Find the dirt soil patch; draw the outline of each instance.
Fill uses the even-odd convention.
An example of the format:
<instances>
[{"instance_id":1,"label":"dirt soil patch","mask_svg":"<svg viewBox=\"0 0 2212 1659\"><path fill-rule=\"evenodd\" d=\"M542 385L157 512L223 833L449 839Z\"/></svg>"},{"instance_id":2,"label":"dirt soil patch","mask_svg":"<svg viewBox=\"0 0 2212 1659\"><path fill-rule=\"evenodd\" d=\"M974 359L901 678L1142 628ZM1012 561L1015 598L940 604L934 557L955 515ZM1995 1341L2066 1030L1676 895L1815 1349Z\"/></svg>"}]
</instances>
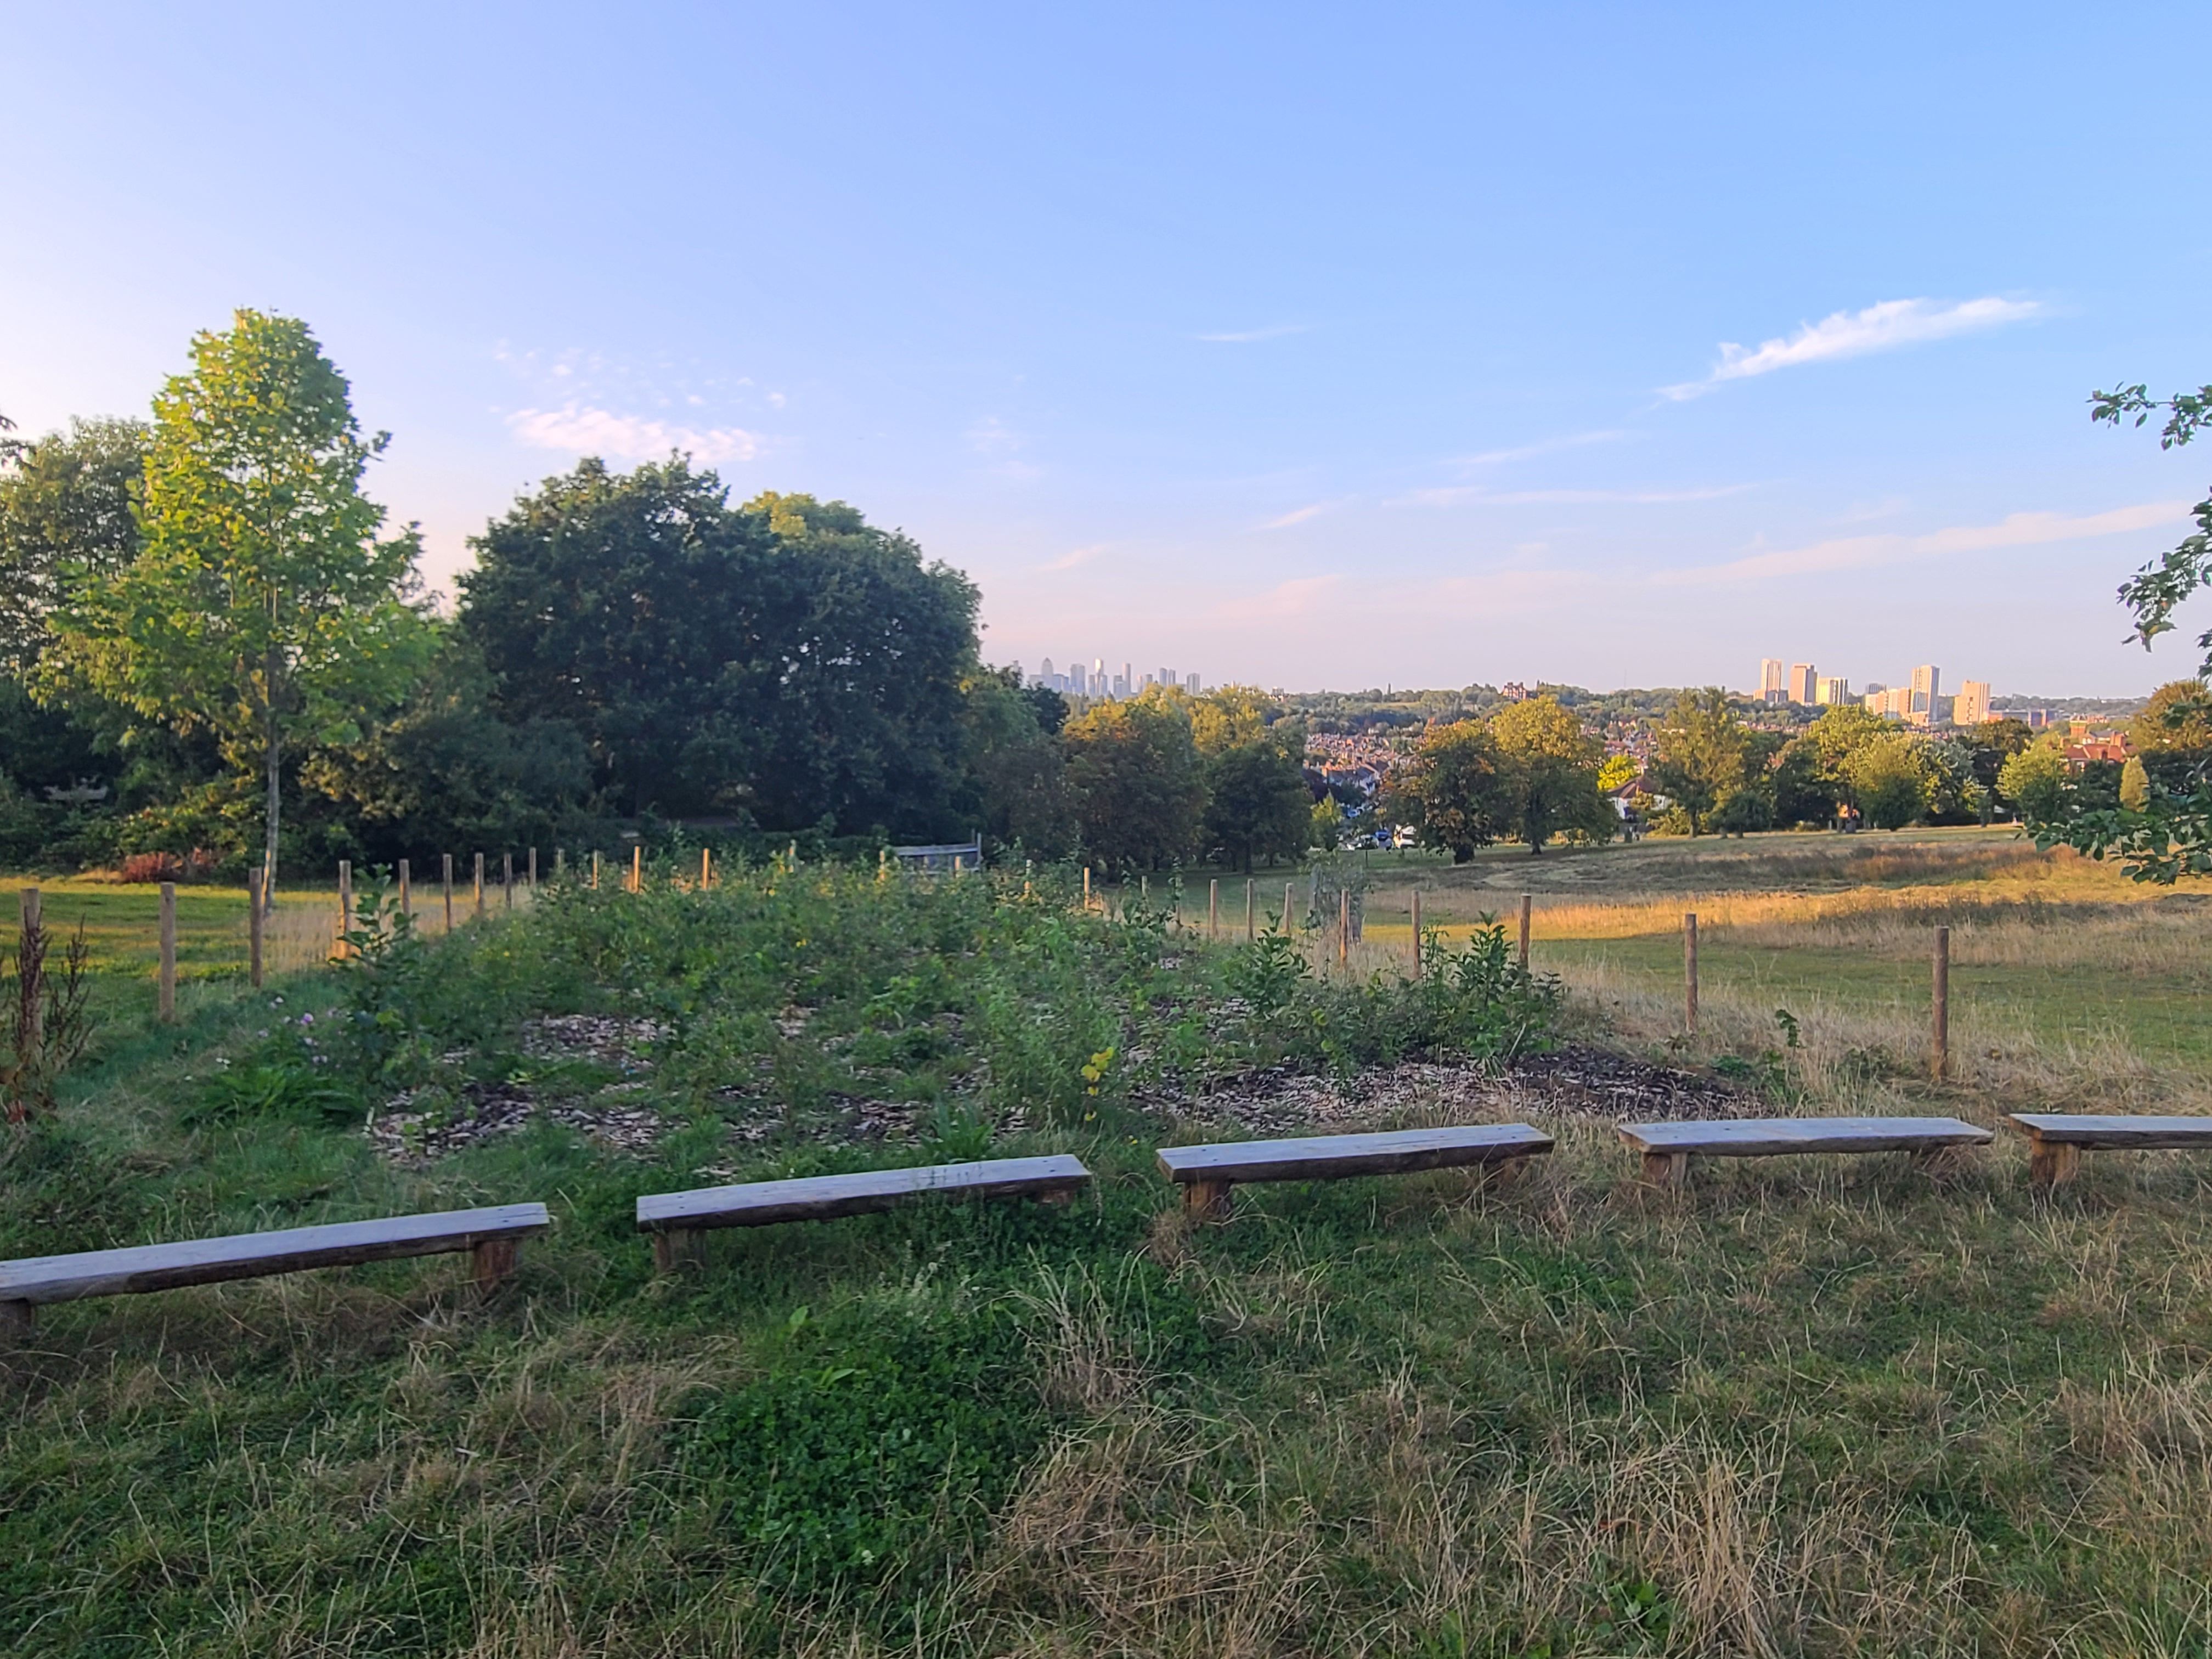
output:
<instances>
[{"instance_id":1,"label":"dirt soil patch","mask_svg":"<svg viewBox=\"0 0 2212 1659\"><path fill-rule=\"evenodd\" d=\"M1611 1121L1735 1118L1765 1115L1773 1109L1759 1097L1713 1076L1585 1046L1569 1046L1552 1053L1529 1056L1501 1073L1470 1066L1416 1062L1366 1071L1347 1080L1269 1067L1202 1096L1162 1095L1139 1103L1153 1114L1184 1123L1236 1125L1255 1134L1277 1134L1487 1121L1504 1117L1583 1116Z\"/></svg>"}]
</instances>

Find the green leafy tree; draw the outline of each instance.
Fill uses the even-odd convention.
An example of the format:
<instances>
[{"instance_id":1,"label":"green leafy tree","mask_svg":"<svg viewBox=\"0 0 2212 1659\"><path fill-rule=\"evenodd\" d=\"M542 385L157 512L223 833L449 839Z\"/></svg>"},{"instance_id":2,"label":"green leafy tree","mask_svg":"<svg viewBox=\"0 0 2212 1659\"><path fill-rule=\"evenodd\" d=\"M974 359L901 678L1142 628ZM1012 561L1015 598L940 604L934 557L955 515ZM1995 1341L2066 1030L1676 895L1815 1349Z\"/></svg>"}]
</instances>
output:
<instances>
[{"instance_id":1,"label":"green leafy tree","mask_svg":"<svg viewBox=\"0 0 2212 1659\"><path fill-rule=\"evenodd\" d=\"M2133 747L2144 754L2171 753L2201 757L2212 751L2212 693L2202 680L2186 679L2159 686L2130 725L2129 736Z\"/></svg>"},{"instance_id":2,"label":"green leafy tree","mask_svg":"<svg viewBox=\"0 0 2212 1659\"><path fill-rule=\"evenodd\" d=\"M1751 776L1752 738L1722 688L1681 693L1658 726L1658 758L1646 774L1652 792L1668 798L1685 816L1693 837L1708 827L1716 806Z\"/></svg>"},{"instance_id":3,"label":"green leafy tree","mask_svg":"<svg viewBox=\"0 0 2212 1659\"><path fill-rule=\"evenodd\" d=\"M1263 735L1204 757L1208 799L1203 822L1205 841L1210 853L1250 872L1255 861L1294 859L1310 840L1312 799L1299 758L1279 738Z\"/></svg>"},{"instance_id":4,"label":"green leafy tree","mask_svg":"<svg viewBox=\"0 0 2212 1659\"><path fill-rule=\"evenodd\" d=\"M1207 800L1206 783L1182 700L1150 692L1135 699L1098 703L1069 723L1062 736L1068 753L1068 781L1075 793L1085 853L1113 872L1161 867L1194 856Z\"/></svg>"},{"instance_id":5,"label":"green leafy tree","mask_svg":"<svg viewBox=\"0 0 2212 1659\"><path fill-rule=\"evenodd\" d=\"M2152 797L2152 784L2142 758L2139 756L2131 756L2123 763L2119 789L2119 799L2122 807L2132 812L2143 812L2149 806Z\"/></svg>"},{"instance_id":6,"label":"green leafy tree","mask_svg":"<svg viewBox=\"0 0 2212 1659\"><path fill-rule=\"evenodd\" d=\"M2212 580L2212 498L2192 509L2198 530L2122 585L2118 597L2136 618L2135 635L2148 651L2159 635L2172 630L2172 613L2189 597ZM2187 445L2212 422L2212 385L2162 400L2151 399L2144 383L2091 394L2092 420L2117 426L2131 422L2137 428L2161 412L2166 417L2160 433L2160 447L2169 450ZM2204 654L2198 677L2212 678L2212 629L2196 641Z\"/></svg>"},{"instance_id":7,"label":"green leafy tree","mask_svg":"<svg viewBox=\"0 0 2212 1659\"><path fill-rule=\"evenodd\" d=\"M461 578L460 626L493 675L497 706L510 720L566 720L584 736L598 786L629 812L738 813L776 830L830 824L848 833L951 834L963 830L965 765L971 741L963 686L975 671L975 589L955 570L927 562L910 538L876 529L849 505L772 494L732 509L720 478L679 457L619 474L595 459L544 483L473 542L479 566Z\"/></svg>"},{"instance_id":8,"label":"green leafy tree","mask_svg":"<svg viewBox=\"0 0 2212 1659\"><path fill-rule=\"evenodd\" d=\"M1991 820L1993 808L2000 795L1998 779L2005 761L2024 750L2034 740L2033 730L2018 719L1997 718L1958 732L1954 737L1968 752L1973 781L1978 787L1981 821L1985 824Z\"/></svg>"},{"instance_id":9,"label":"green leafy tree","mask_svg":"<svg viewBox=\"0 0 2212 1659\"><path fill-rule=\"evenodd\" d=\"M62 598L66 574L80 581L112 576L136 559L141 546L134 506L143 484L149 434L143 421L111 419L71 422L70 431L18 447L13 460L0 475L0 664L21 675L34 668L47 639L47 619Z\"/></svg>"},{"instance_id":10,"label":"green leafy tree","mask_svg":"<svg viewBox=\"0 0 2212 1659\"><path fill-rule=\"evenodd\" d=\"M259 776L264 794L264 857L272 896L278 869L283 769L289 753L358 741L372 721L403 700L427 659L431 635L412 599L418 541L414 528L380 539L386 512L362 493L362 476L389 436L363 439L349 404L349 387L301 321L240 309L228 331L195 337L191 373L173 378L155 400L139 521L143 548L129 565L76 580L52 617L56 644L48 665L143 716L180 729L211 732L230 764Z\"/></svg>"},{"instance_id":11,"label":"green leafy tree","mask_svg":"<svg viewBox=\"0 0 2212 1659\"><path fill-rule=\"evenodd\" d=\"M1618 823L1618 815L1598 789L1604 747L1554 696L1530 697L1498 711L1489 725L1511 799L1511 834L1539 855L1546 842L1565 833L1597 841L1609 840Z\"/></svg>"},{"instance_id":12,"label":"green leafy tree","mask_svg":"<svg viewBox=\"0 0 2212 1659\"><path fill-rule=\"evenodd\" d=\"M2039 829L2057 823L2064 815L2069 773L2063 756L2051 745L2039 744L2008 757L1999 771L1998 792L2012 805L2024 823Z\"/></svg>"},{"instance_id":13,"label":"green leafy tree","mask_svg":"<svg viewBox=\"0 0 2212 1659\"><path fill-rule=\"evenodd\" d=\"M1413 827L1419 844L1450 852L1456 864L1469 861L1476 850L1514 832L1518 797L1494 735L1486 721L1461 720L1433 727L1423 737L1408 764L1394 772L1386 790L1386 811L1394 821Z\"/></svg>"},{"instance_id":14,"label":"green leafy tree","mask_svg":"<svg viewBox=\"0 0 2212 1659\"><path fill-rule=\"evenodd\" d=\"M1932 801L1934 784L1923 742L1899 732L1880 737L1854 750L1844 762L1845 775L1866 819L1877 828L1896 831L1926 815Z\"/></svg>"},{"instance_id":15,"label":"green leafy tree","mask_svg":"<svg viewBox=\"0 0 2212 1659\"><path fill-rule=\"evenodd\" d=\"M1041 708L1048 716L1055 710L1034 696L1037 688L1024 686L1018 667L977 671L963 685L970 747L968 763L976 789L981 827L988 837L1004 847L1019 846L1034 855L1053 860L1064 856L1075 846L1078 830L1073 795L1067 782L1065 751L1056 735L1066 715L1065 702L1051 693L1060 719L1049 730L1039 720Z\"/></svg>"}]
</instances>

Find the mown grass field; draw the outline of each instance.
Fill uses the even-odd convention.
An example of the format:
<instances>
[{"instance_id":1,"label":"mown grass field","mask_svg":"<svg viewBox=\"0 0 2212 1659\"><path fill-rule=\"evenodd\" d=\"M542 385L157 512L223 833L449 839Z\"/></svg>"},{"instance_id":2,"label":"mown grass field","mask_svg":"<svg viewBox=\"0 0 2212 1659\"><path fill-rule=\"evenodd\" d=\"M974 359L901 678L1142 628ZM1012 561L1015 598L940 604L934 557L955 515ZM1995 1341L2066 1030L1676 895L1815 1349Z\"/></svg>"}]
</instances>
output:
<instances>
[{"instance_id":1,"label":"mown grass field","mask_svg":"<svg viewBox=\"0 0 2212 1659\"><path fill-rule=\"evenodd\" d=\"M1240 1012L1259 987L1237 954L1007 901L770 871L716 896L599 894L461 934L365 993L357 975L299 974L257 1000L212 987L173 1033L118 1029L52 1122L0 1152L0 1255L480 1202L544 1198L557 1223L491 1306L474 1306L459 1261L404 1263L47 1309L32 1346L0 1361L0 1644L21 1654L927 1655L2203 1654L2212 1641L2212 1166L2184 1154L2100 1155L2058 1200L2033 1196L2011 1141L1938 1182L1889 1159L1784 1159L1701 1172L1686 1196L1647 1195L1607 1121L1559 1116L1559 1151L1504 1187L1450 1175L1249 1190L1230 1228L1191 1231L1149 1156L1240 1062L1326 1066L1304 1025L1316 1011L1371 1046L1404 1004L1301 991L1279 1024ZM1536 950L1568 977L1564 1034L1699 1066L1729 1059L1783 1111L1869 1104L1993 1119L2014 1097L2201 1101L2197 1046L2138 1041L2125 1009L2059 1017L2107 970L2182 1009L2201 963L2176 901L2146 902L2104 872L1960 836L1875 871L1805 837L1545 858ZM627 1213L635 1193L731 1177L973 1153L1075 1151L1100 1178L1078 1206L951 1205L716 1237L702 1272L658 1280ZM1954 926L1961 1017L1988 1024L1955 1082L1918 1074L1916 939L1939 913ZM462 1121L485 1101L528 1097L536 1111L514 1132L386 1157L358 1122L404 1076L410 1108ZM1706 939L1705 1035L1675 1043L1665 914L1727 900ZM1533 863L1425 870L1431 920L1506 909ZM335 1091L302 1038L371 1006L418 1047L331 1038ZM609 1144L592 1115L645 1106L665 1131L644 1150ZM1376 1126L1436 1120L1447 1108L1414 1086L1376 1108ZM1121 1051L1093 1094L1081 1069L1110 1030ZM1378 900L1364 946L1378 965L1393 948ZM1788 1048L1771 1011L1785 992L1804 1035Z\"/></svg>"}]
</instances>

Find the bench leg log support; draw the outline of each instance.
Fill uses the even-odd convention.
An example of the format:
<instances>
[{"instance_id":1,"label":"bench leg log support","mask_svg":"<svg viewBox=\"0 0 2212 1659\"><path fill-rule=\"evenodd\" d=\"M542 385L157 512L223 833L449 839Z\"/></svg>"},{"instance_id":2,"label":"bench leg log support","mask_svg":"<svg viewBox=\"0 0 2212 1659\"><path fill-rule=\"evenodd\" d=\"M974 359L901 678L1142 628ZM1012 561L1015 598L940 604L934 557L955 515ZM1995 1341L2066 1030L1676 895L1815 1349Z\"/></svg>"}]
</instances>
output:
<instances>
[{"instance_id":1,"label":"bench leg log support","mask_svg":"<svg viewBox=\"0 0 2212 1659\"><path fill-rule=\"evenodd\" d=\"M35 1304L26 1301L0 1301L0 1342L11 1342L28 1340L35 1328Z\"/></svg>"},{"instance_id":2,"label":"bench leg log support","mask_svg":"<svg viewBox=\"0 0 2212 1659\"><path fill-rule=\"evenodd\" d=\"M1219 1224L1230 1220L1233 1212L1232 1183L1228 1182L1200 1180L1184 1183L1183 1203L1186 1216L1194 1222Z\"/></svg>"},{"instance_id":3,"label":"bench leg log support","mask_svg":"<svg viewBox=\"0 0 2212 1659\"><path fill-rule=\"evenodd\" d=\"M704 1243L702 1231L693 1229L672 1229L656 1232L652 1236L656 1271L665 1273L674 1273L684 1267L702 1266L704 1261Z\"/></svg>"},{"instance_id":4,"label":"bench leg log support","mask_svg":"<svg viewBox=\"0 0 2212 1659\"><path fill-rule=\"evenodd\" d=\"M480 1240L471 1247L473 1272L479 1296L488 1297L494 1294L501 1284L515 1271L520 1243L513 1237Z\"/></svg>"},{"instance_id":5,"label":"bench leg log support","mask_svg":"<svg viewBox=\"0 0 2212 1659\"><path fill-rule=\"evenodd\" d=\"M2046 1190L2071 1182L2078 1175L2083 1150L2077 1145L2045 1140L2039 1138L2032 1145L2030 1167L2032 1186Z\"/></svg>"},{"instance_id":6,"label":"bench leg log support","mask_svg":"<svg viewBox=\"0 0 2212 1659\"><path fill-rule=\"evenodd\" d=\"M1646 1184L1661 1188L1674 1189L1685 1187L1687 1183L1690 1154L1680 1152L1647 1152L1642 1158L1643 1179Z\"/></svg>"}]
</instances>

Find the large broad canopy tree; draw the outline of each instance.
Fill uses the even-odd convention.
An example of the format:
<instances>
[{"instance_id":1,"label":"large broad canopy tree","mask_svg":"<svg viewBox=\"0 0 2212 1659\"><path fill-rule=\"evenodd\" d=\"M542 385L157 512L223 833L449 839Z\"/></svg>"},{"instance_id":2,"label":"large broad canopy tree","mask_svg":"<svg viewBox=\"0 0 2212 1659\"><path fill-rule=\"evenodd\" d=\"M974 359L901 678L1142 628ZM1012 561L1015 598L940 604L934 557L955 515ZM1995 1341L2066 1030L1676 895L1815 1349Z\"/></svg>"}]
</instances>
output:
<instances>
[{"instance_id":1,"label":"large broad canopy tree","mask_svg":"<svg viewBox=\"0 0 2212 1659\"><path fill-rule=\"evenodd\" d=\"M1066 726L1062 737L1068 755L1067 776L1078 803L1085 854L1112 872L1160 867L1188 860L1197 850L1208 793L1188 711L1180 695L1154 689L1134 699L1097 703Z\"/></svg>"},{"instance_id":2,"label":"large broad canopy tree","mask_svg":"<svg viewBox=\"0 0 2212 1659\"><path fill-rule=\"evenodd\" d=\"M960 573L926 561L909 538L877 529L846 504L771 494L732 509L720 479L678 456L623 475L593 459L543 484L474 541L479 568L463 576L459 626L491 672L500 711L512 720L565 720L583 736L599 782L625 811L689 816L729 813L779 830L830 823L844 832L946 833L966 826L951 822L966 742L963 682L975 669L977 592Z\"/></svg>"},{"instance_id":3,"label":"large broad canopy tree","mask_svg":"<svg viewBox=\"0 0 2212 1659\"><path fill-rule=\"evenodd\" d=\"M1385 810L1394 821L1413 827L1419 845L1450 852L1456 864L1469 861L1476 850L1514 832L1517 797L1497 740L1487 721L1466 720L1430 727L1407 764L1394 771L1386 787Z\"/></svg>"},{"instance_id":4,"label":"large broad canopy tree","mask_svg":"<svg viewBox=\"0 0 2212 1659\"><path fill-rule=\"evenodd\" d=\"M1599 777L1605 757L1603 742L1587 732L1578 718L1550 694L1528 698L1498 711L1490 721L1510 798L1510 835L1540 855L1547 841L1567 833L1600 842L1609 840L1619 826L1618 812L1599 791Z\"/></svg>"},{"instance_id":5,"label":"large broad canopy tree","mask_svg":"<svg viewBox=\"0 0 2212 1659\"><path fill-rule=\"evenodd\" d=\"M75 568L52 621L52 685L76 684L178 730L211 732L229 763L260 778L264 793L264 868L272 900L277 874L283 765L299 751L358 740L369 723L403 698L430 652L429 629L413 600L418 538L414 528L380 539L386 511L362 493L362 475L389 435L362 436L345 382L302 321L240 309L228 331L195 337L191 372L172 378L155 400L138 518L143 545L133 561L111 571Z\"/></svg>"},{"instance_id":6,"label":"large broad canopy tree","mask_svg":"<svg viewBox=\"0 0 2212 1659\"><path fill-rule=\"evenodd\" d=\"M1646 773L1652 791L1668 798L1685 815L1693 838L1711 824L1716 811L1752 778L1753 738L1731 706L1726 691L1717 687L1681 692L1658 727L1658 758Z\"/></svg>"}]
</instances>

